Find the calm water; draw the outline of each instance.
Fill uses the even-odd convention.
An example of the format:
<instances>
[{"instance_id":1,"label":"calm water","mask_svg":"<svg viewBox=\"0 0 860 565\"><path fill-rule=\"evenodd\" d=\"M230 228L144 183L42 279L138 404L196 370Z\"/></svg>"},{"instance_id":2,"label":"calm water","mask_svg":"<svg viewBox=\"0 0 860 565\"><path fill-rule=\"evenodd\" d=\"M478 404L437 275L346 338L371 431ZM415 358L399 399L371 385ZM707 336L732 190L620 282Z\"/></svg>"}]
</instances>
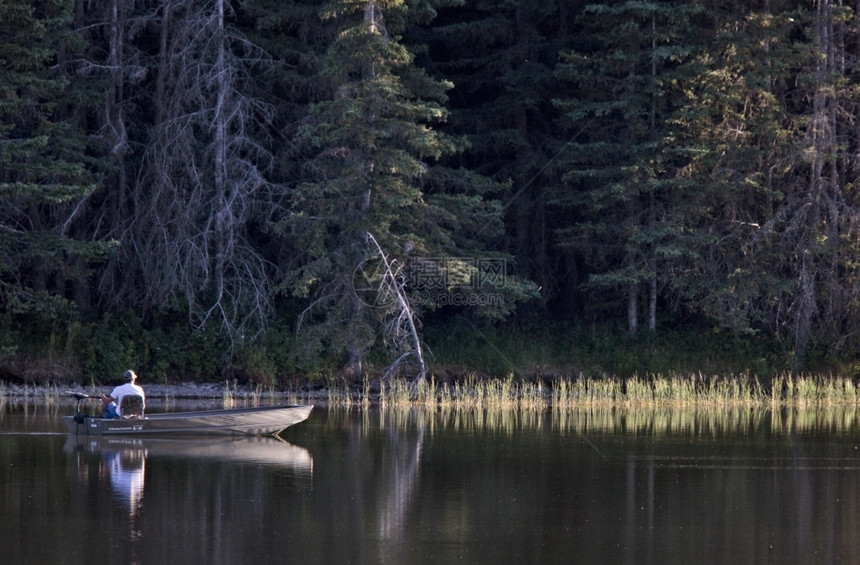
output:
<instances>
[{"instance_id":1,"label":"calm water","mask_svg":"<svg viewBox=\"0 0 860 565\"><path fill-rule=\"evenodd\" d=\"M854 563L860 554L860 412L851 411L805 412L602 410L567 413L446 413L315 410L308 421L284 432L281 439L230 440L92 441L66 437L60 416L72 409L8 406L0 411L0 563L268 564L565 563Z\"/></svg>"}]
</instances>

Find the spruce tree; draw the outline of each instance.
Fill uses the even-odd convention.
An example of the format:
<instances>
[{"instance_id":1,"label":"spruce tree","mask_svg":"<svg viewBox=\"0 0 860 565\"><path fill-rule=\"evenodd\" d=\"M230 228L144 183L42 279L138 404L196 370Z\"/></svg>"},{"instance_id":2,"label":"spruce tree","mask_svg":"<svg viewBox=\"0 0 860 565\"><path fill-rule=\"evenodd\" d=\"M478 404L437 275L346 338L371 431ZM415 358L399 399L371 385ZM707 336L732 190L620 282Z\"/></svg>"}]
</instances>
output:
<instances>
[{"instance_id":1,"label":"spruce tree","mask_svg":"<svg viewBox=\"0 0 860 565\"><path fill-rule=\"evenodd\" d=\"M501 233L501 206L481 196L491 182L477 174L436 167L439 158L460 150L463 143L434 129L448 116L444 104L450 83L433 79L414 65L414 55L404 44L400 35L408 23L433 15L430 4L409 5L401 0L371 1L361 2L334 2L324 7L323 16L339 22L339 34L326 52L320 78L330 89L328 98L312 105L295 138L303 162L303 182L296 185L292 200L292 215L280 225L287 242L298 253L281 288L313 301L300 322L306 337L319 348L327 346L346 351L345 368L349 375L360 376L364 358L380 337L379 327L397 305L378 292L382 278L373 240L391 262L409 267L404 273L420 306L433 308L442 296L449 302L475 301L485 315L503 315L532 288L505 276L503 254L489 252L486 244ZM505 299L486 303L473 297L494 294Z\"/></svg>"},{"instance_id":2,"label":"spruce tree","mask_svg":"<svg viewBox=\"0 0 860 565\"><path fill-rule=\"evenodd\" d=\"M710 53L711 71L700 76L698 90L701 121L691 128L708 151L694 166L701 171L701 185L713 217L708 229L714 236L712 269L697 297L707 313L724 324L750 331L762 329L793 344L793 368L801 368L813 346L835 350L854 340L857 279L853 244L857 231L853 186L856 182L858 137L856 126L841 118L856 112L858 93L849 61L857 57L857 44L846 39L858 35L856 16L840 3L825 1L808 5L801 3L776 3L755 7L737 5L730 15L714 10L717 35Z\"/></svg>"},{"instance_id":3,"label":"spruce tree","mask_svg":"<svg viewBox=\"0 0 860 565\"><path fill-rule=\"evenodd\" d=\"M68 102L77 98L64 72L62 53L69 46L73 4L61 1L6 0L0 6L0 307L6 315L22 316L34 328L42 321L71 318L76 311L68 299L73 287L86 286L88 270L109 248L109 244L87 243L74 238L86 199L98 185L100 177L84 132L75 128L74 109Z\"/></svg>"},{"instance_id":4,"label":"spruce tree","mask_svg":"<svg viewBox=\"0 0 860 565\"><path fill-rule=\"evenodd\" d=\"M683 102L676 114L676 136L697 149L685 171L696 184L688 226L696 241L696 254L674 262L668 271L679 303L729 329L742 333L763 332L785 341L794 350L793 368L801 368L813 347L841 348L851 342L856 315L857 276L853 257L856 227L852 186L856 181L856 127L838 118L852 114L858 94L845 62L852 59L857 46L845 39L856 35L856 21L843 6L824 1L810 6L799 3L707 3L708 50L700 53L697 74L684 83Z\"/></svg>"},{"instance_id":5,"label":"spruce tree","mask_svg":"<svg viewBox=\"0 0 860 565\"><path fill-rule=\"evenodd\" d=\"M551 187L558 182L556 159L565 143L565 133L559 110L553 106L552 99L561 95L566 84L553 73L560 52L575 37L574 18L577 2L546 1L468 0L440 11L440 16L428 26L410 31L410 37L417 37L428 44L428 53L419 60L424 66L455 84L450 95L451 118L443 127L445 131L462 136L470 142L466 150L443 160L452 166L461 165L508 184L497 196L505 211L505 248L514 256L519 272L542 286L540 297L543 307L553 305L556 313L575 306L575 281L564 272L574 267L567 261L571 254L562 252L555 246L554 229L559 218L548 204ZM552 315L539 307L529 312Z\"/></svg>"},{"instance_id":6,"label":"spruce tree","mask_svg":"<svg viewBox=\"0 0 860 565\"><path fill-rule=\"evenodd\" d=\"M693 148L678 140L675 128L685 82L693 75L696 52L702 48L695 24L699 8L684 2L655 3L631 1L616 1L586 6L580 14L582 37L577 48L565 52L557 72L568 84L569 94L555 101L564 112L572 137L562 158L564 188L556 194L553 202L569 213L569 225L558 230L561 244L577 251L588 266L591 275L586 287L612 305L617 301L626 305L628 333L636 335L643 310L647 311L648 330L656 328L658 296L671 282L667 274L672 263L691 251L685 237L685 206L692 186L683 174ZM647 310L641 307L642 296L647 296Z\"/></svg>"}]
</instances>

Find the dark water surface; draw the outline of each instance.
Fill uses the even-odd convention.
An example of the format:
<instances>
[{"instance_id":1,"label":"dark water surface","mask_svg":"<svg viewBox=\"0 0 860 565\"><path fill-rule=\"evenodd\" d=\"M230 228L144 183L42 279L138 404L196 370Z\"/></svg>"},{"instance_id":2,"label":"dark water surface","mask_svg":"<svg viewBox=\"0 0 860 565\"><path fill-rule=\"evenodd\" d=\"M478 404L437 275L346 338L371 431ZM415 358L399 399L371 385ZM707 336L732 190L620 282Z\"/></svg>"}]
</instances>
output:
<instances>
[{"instance_id":1,"label":"dark water surface","mask_svg":"<svg viewBox=\"0 0 860 565\"><path fill-rule=\"evenodd\" d=\"M820 411L678 410L585 410L570 412L443 412L315 409L308 421L285 431L281 438L166 440L90 440L66 436L60 418L68 409L8 405L0 410L0 563L308 564L525 563L854 563L860 560L860 419L857 409Z\"/></svg>"}]
</instances>

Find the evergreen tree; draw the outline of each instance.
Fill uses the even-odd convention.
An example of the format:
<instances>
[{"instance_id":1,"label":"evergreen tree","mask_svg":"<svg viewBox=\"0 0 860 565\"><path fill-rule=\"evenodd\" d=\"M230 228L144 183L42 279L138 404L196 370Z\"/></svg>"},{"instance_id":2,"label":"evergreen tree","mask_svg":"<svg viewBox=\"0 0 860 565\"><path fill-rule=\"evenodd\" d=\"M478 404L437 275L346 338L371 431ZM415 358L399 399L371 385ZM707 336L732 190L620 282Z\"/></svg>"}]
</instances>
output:
<instances>
[{"instance_id":1,"label":"evergreen tree","mask_svg":"<svg viewBox=\"0 0 860 565\"><path fill-rule=\"evenodd\" d=\"M819 0L790 28L793 35L803 37L803 47L783 46L801 61L802 72L790 76L793 90L781 90L786 112L796 126L796 143L787 145L782 162L784 173L778 186L784 195L755 239L760 242L775 237L782 252L771 268L777 267L791 281L792 295L785 302L794 350L794 369L802 368L811 347L836 348L855 334L854 323L848 321L857 311L856 300L857 276L851 243L857 239L856 204L852 187L857 182L858 154L848 148L858 146L856 127L844 123L844 117L856 113L859 92L852 75L856 72L847 61L855 61L860 54L856 42L849 39L858 35L857 17L839 1Z\"/></svg>"},{"instance_id":2,"label":"evergreen tree","mask_svg":"<svg viewBox=\"0 0 860 565\"><path fill-rule=\"evenodd\" d=\"M563 158L565 188L554 200L570 212L570 224L558 231L562 244L579 251L592 272L587 286L595 292L621 293L626 307L629 334L638 333L641 294L648 296L648 329L655 330L658 294L669 284L668 267L681 256L692 252L685 238L686 204L692 184L682 174L693 148L677 140L675 126L685 82L693 75L695 55L702 47L696 24L699 7L682 2L650 3L624 0L586 6L581 13L582 41L577 49L566 52L557 73L569 83L569 96L557 100L574 135Z\"/></svg>"},{"instance_id":3,"label":"evergreen tree","mask_svg":"<svg viewBox=\"0 0 860 565\"><path fill-rule=\"evenodd\" d=\"M400 34L409 22L432 15L431 4L408 5L401 0L371 1L361 2L334 2L325 7L322 16L340 21L340 33L327 51L320 77L331 88L329 98L313 104L295 139L304 161L304 181L297 185L292 198L293 214L281 227L292 249L299 250L282 289L314 300L301 322L312 342L347 350L346 371L360 376L364 357L377 339L380 323L391 314L394 304L376 292L382 277L369 233L391 262L413 266L412 291L432 280L434 295L424 306L434 307L440 294L453 302L465 301L464 295L506 293L506 302L483 304L482 313L502 315L530 288L508 277L502 281L496 268L505 261L502 255L486 252L485 244L501 232L501 210L499 204L480 195L492 183L472 173L433 167L438 158L460 150L461 143L433 128L448 116L443 104L450 84L432 79L414 65L413 54L404 46ZM487 284L474 285L479 276Z\"/></svg>"},{"instance_id":4,"label":"evergreen tree","mask_svg":"<svg viewBox=\"0 0 860 565\"><path fill-rule=\"evenodd\" d=\"M684 129L703 150L690 167L700 186L698 231L709 245L701 248L702 261L677 265L678 280L686 281L685 300L725 326L746 331L765 330L793 343L795 369L801 366L811 346L842 347L853 332L857 280L851 244L857 238L851 186L856 182L857 153L847 148L858 146L856 129L837 117L850 114L857 103L857 90L850 79L851 67L844 64L855 57L856 46L845 39L857 36L856 21L844 7L823 0L811 8L799 2L751 6L741 2L726 12L724 2L711 12L714 37L701 72L690 88Z\"/></svg>"},{"instance_id":5,"label":"evergreen tree","mask_svg":"<svg viewBox=\"0 0 860 565\"><path fill-rule=\"evenodd\" d=\"M63 73L65 69L62 54L69 49L73 4L62 1L7 0L0 4L0 305L7 315L21 316L36 328L40 322L72 317L74 310L68 299L71 288L85 286L89 268L110 248L108 244L88 243L74 239L84 201L99 184L99 176L85 134L75 128L73 101L78 97Z\"/></svg>"},{"instance_id":6,"label":"evergreen tree","mask_svg":"<svg viewBox=\"0 0 860 565\"><path fill-rule=\"evenodd\" d=\"M428 44L428 54L418 60L424 67L454 84L450 94L451 119L443 127L444 131L465 137L470 144L463 152L444 158L444 163L466 167L494 179L509 183L509 188L497 195L505 210L505 247L514 257L520 273L541 285L541 306L553 305L554 312L567 311L575 304L575 267L568 254L556 247L553 230L556 223L563 220L555 216L556 209L547 206L550 187L558 183L557 157L565 142L560 113L552 104L552 99L561 95L564 84L553 72L560 51L575 37L574 16L579 2L486 0L466 0L463 4L440 10L440 15L429 27L411 30L408 37L416 37ZM548 310L537 308L529 311L552 316Z\"/></svg>"},{"instance_id":7,"label":"evergreen tree","mask_svg":"<svg viewBox=\"0 0 860 565\"><path fill-rule=\"evenodd\" d=\"M699 236L699 254L696 260L676 262L671 271L681 300L688 309L703 313L724 327L744 333L769 326L769 297L779 296L786 288L786 281L764 253L751 253L751 244L761 233L761 224L767 221L782 196L773 164L792 152L798 133L780 101L779 85L788 80L787 70L799 64L788 46L794 12L778 15L739 2L727 10L724 4L713 6L709 14L709 49L700 55L701 70L684 91L683 107L678 116L678 135L700 148L690 163L689 173L697 184L697 220L692 228Z\"/></svg>"},{"instance_id":8,"label":"evergreen tree","mask_svg":"<svg viewBox=\"0 0 860 565\"><path fill-rule=\"evenodd\" d=\"M320 18L320 3L316 0L285 2L278 0L252 0L241 4L238 24L252 42L264 50L276 63L264 69L258 67L256 79L251 85L256 97L269 103L274 112L270 131L272 135L270 142L275 161L272 177L276 182L289 183L299 176L301 162L295 158L292 138L296 125L307 115L309 105L324 98L328 93L326 82L319 79L325 53L337 34L337 20ZM273 262L279 263L283 257L291 254L289 249L275 246L270 250Z\"/></svg>"}]
</instances>

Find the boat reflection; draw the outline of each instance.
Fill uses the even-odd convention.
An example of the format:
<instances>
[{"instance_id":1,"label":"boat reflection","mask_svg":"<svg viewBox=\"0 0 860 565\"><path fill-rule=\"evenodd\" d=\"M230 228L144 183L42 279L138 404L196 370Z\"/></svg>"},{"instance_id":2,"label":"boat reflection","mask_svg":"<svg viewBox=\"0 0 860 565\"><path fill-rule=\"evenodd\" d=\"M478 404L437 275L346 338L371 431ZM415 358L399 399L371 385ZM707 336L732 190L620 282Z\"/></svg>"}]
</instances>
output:
<instances>
[{"instance_id":1,"label":"boat reflection","mask_svg":"<svg viewBox=\"0 0 860 565\"><path fill-rule=\"evenodd\" d=\"M95 472L103 480L109 480L115 499L126 508L131 516L137 514L141 506L147 458L168 458L190 460L206 459L211 461L273 466L287 470L298 476L309 476L313 474L313 459L307 450L275 437L242 437L234 439L218 438L149 438L145 439L118 437L69 436L62 450L78 456L77 464L79 477L83 479Z\"/></svg>"},{"instance_id":2,"label":"boat reflection","mask_svg":"<svg viewBox=\"0 0 860 565\"><path fill-rule=\"evenodd\" d=\"M109 482L114 499L126 510L132 519L138 514L142 506L147 460L183 460L187 461L208 460L214 462L252 464L256 466L271 466L289 471L295 476L310 477L313 472L313 459L307 450L273 436L225 438L141 438L86 436L69 436L64 446L64 452L75 455L78 477L84 483L95 475L96 480Z\"/></svg>"},{"instance_id":3,"label":"boat reflection","mask_svg":"<svg viewBox=\"0 0 860 565\"><path fill-rule=\"evenodd\" d=\"M213 511L207 504L219 505L223 498L212 494L222 491L233 493L244 488L250 489L250 494L236 494L237 500L261 497L277 485L283 487L285 477L290 484L302 489L313 481L313 459L307 450L275 437L241 436L236 437L136 438L125 436L75 436L66 438L62 451L71 459L75 477L75 496L95 508L98 515L112 517L106 521L114 533L131 543L125 548L134 555L126 562L140 562L136 556L143 551L144 532L160 531L162 521L151 517L167 514L185 515L181 504L190 500L195 500L196 514L203 523L210 523L205 516L220 516L220 511ZM244 521L252 523L259 517L255 516Z\"/></svg>"},{"instance_id":4,"label":"boat reflection","mask_svg":"<svg viewBox=\"0 0 860 565\"><path fill-rule=\"evenodd\" d=\"M260 436L238 437L234 439L197 437L193 438L149 438L69 436L63 449L68 453L101 454L111 464L107 466L128 480L133 469L142 469L146 458L151 456L190 459L206 459L215 461L248 463L262 465L272 465L293 470L296 474L309 475L313 473L313 459L306 449L293 445L274 436Z\"/></svg>"}]
</instances>

